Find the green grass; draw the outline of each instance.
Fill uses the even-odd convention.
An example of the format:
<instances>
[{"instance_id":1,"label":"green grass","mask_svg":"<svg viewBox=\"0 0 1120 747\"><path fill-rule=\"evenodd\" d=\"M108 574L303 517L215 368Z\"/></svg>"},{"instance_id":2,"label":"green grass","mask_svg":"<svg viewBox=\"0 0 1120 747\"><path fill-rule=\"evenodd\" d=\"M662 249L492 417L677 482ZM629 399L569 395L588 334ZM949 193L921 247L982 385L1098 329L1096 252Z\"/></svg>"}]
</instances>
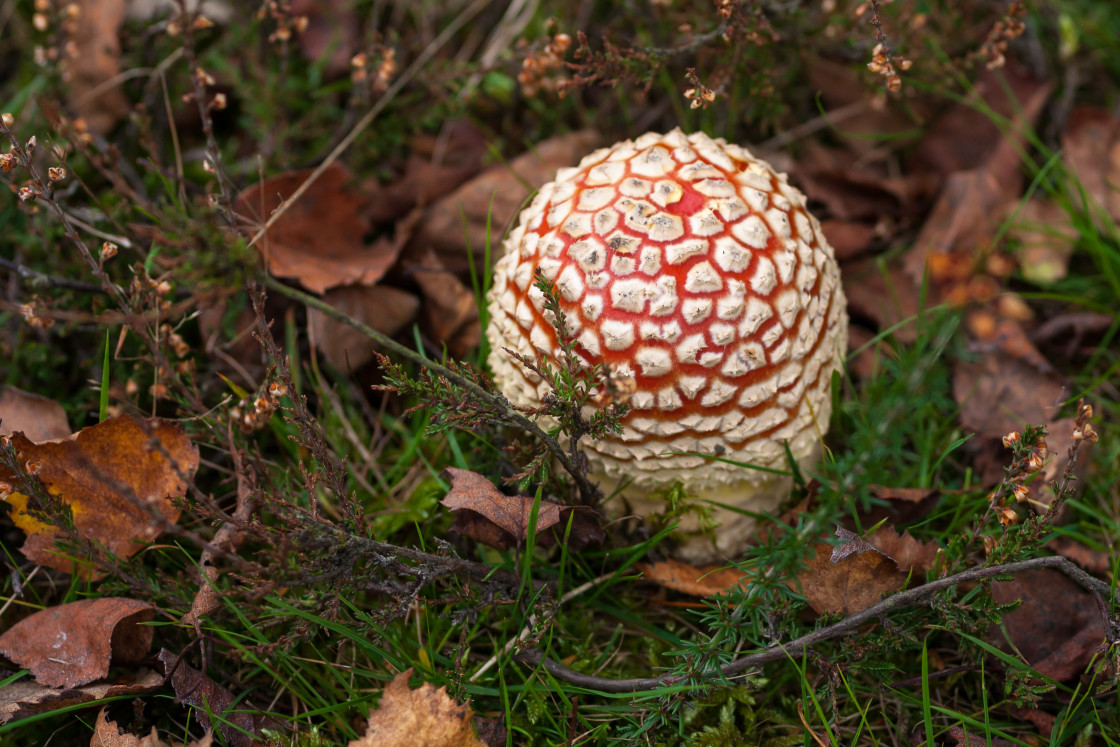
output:
<instances>
[{"instance_id":1,"label":"green grass","mask_svg":"<svg viewBox=\"0 0 1120 747\"><path fill-rule=\"evenodd\" d=\"M159 605L155 639L235 694L229 712L206 714L218 723L241 711L269 716L277 741L295 745L340 745L358 737L385 684L406 669L507 726L507 744L809 745L937 742L954 726L987 740L1045 744L1004 708L1034 688L1058 724L1048 744L1114 744L1120 724L1115 681L1041 683L1021 657L995 648L986 635L1001 613L982 584L939 594L926 606L898 610L853 638L837 639L729 682L699 683L708 667L838 621L808 612L803 594L785 583L804 563L812 536L875 506L874 485L939 489L940 502L908 530L947 549L951 568L967 564L962 541L988 506L952 394L952 364L970 355L959 310L923 303L919 313L867 343L878 358L874 376L838 378L826 459L804 476L813 482L814 507L751 549L738 564L754 575L735 593L701 602L650 586L634 566L662 552L667 532L610 524L611 543L579 551L539 546L534 530L520 549L498 550L451 537L442 471L447 465L500 475L505 435L495 428L432 431L433 413L367 390L375 378L348 377L310 355L299 309L273 318L277 354L257 374L272 381L284 355L290 362L291 397L307 397L308 420L274 418L263 432L233 436L261 480L259 520L217 581L222 606L203 623L204 660L193 629L180 623L197 591L200 546L235 503L237 490L226 433L228 406L243 397L218 376L230 374L202 352L203 334L189 307L175 321L193 346L196 370L172 399L155 404L148 392L155 371L150 352L134 332L115 350L120 320L105 296L32 283L19 298L38 293L51 308L78 312L45 332L21 323L12 305L0 309L3 381L62 401L75 427L92 424L114 407L184 419L201 446L205 465L176 537L165 537L96 585L29 568L18 553L19 534L3 528L4 576L5 626L32 611L91 596L129 595ZM556 100L510 100L519 62L506 58L471 92L461 86L477 69L467 28L391 101L345 158L357 176L393 173L414 134L436 135L446 120L462 116L479 124L502 158L556 133L594 124L608 137L677 124L756 141L818 113L802 60L775 59L773 44L720 49L700 61L704 80L721 66L751 73L727 80L717 107L692 112L682 96L678 57L661 60L648 95L625 83ZM107 265L112 280L127 288L137 267L193 295L207 290L236 310L249 308L242 281L257 276L254 250L227 232L205 198L215 187L199 162L205 144L196 122L167 122L159 79L139 76L126 90L147 109L112 136L123 157L114 171L73 150L66 165L82 187L66 200L100 210L98 226L116 233L152 226L157 234ZM1023 156L1032 194L1044 194L1062 205L1078 235L1068 277L1046 288L1013 277L1016 289L1038 312L1089 311L1114 318L1097 349L1054 361L1070 383L1064 415L1084 396L1095 404L1102 436L1065 521L1049 531L1110 555L1114 579L1120 569L1120 442L1108 425L1119 422L1120 230L1090 202L1043 133L1032 133ZM237 185L321 160L369 110L347 78L327 82L323 65L267 42L268 24L253 20L199 35L199 63L222 81L238 106L216 117L216 138L225 171ZM680 41L681 22L708 29L716 15L707 3L692 1L657 11L596 2L582 9L546 2L528 25L534 36L570 28L578 16L636 43L661 47ZM0 202L0 256L59 278L94 281L46 211L30 216L6 190ZM1048 53L1061 65L1056 29L1072 30L1086 65L1120 78L1117 20L1096 2L1067 0L1032 15ZM35 68L28 42L15 42L19 63L0 77L0 96L24 136L65 143L46 115L65 92L56 70ZM873 36L844 13L828 18L805 5L779 23L787 38L862 67ZM522 633L547 656L578 672L620 678L676 674L694 682L636 693L608 693L562 681L506 645ZM121 698L104 701L121 721L187 742L201 734L195 715L164 691L141 696L142 716ZM0 742L88 743L96 711L85 705L0 726ZM490 569L482 578L453 573L405 572L371 549L374 541L462 559ZM422 18L456 17L464 6L441 2L401 11L405 29L382 29L412 60L442 27ZM128 69L150 69L180 53L182 40L158 33L125 52ZM502 227L489 221L483 262L467 276L485 325L485 294ZM961 100L960 78L918 79L937 101ZM183 63L164 71L171 101L192 89ZM954 26L957 9L931 1L932 32ZM911 40L893 6L883 13L899 44ZM194 384L208 410L193 411L185 392ZM904 240L879 257L885 279L887 262L908 248ZM485 337L469 361L481 366L487 354ZM549 496L534 484L533 515ZM5 669L0 688L28 675ZM405 344L423 353L421 333L416 329ZM1120 87L1093 81L1114 102ZM26 28L31 3L13 6ZM938 47L948 61L960 53L946 42ZM140 39L146 30L134 22L125 31ZM899 340L903 325L915 332L912 343ZM130 194L105 173L123 174ZM186 157L181 181L174 163Z\"/></svg>"}]
</instances>

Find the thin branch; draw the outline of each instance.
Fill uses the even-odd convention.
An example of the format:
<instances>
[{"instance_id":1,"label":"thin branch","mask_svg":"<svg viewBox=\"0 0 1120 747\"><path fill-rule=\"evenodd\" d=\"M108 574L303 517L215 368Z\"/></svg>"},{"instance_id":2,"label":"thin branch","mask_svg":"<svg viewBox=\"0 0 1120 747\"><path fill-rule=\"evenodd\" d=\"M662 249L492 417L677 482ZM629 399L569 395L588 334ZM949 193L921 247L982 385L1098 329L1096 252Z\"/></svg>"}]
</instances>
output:
<instances>
[{"instance_id":1,"label":"thin branch","mask_svg":"<svg viewBox=\"0 0 1120 747\"><path fill-rule=\"evenodd\" d=\"M937 592L964 583L1041 568L1052 568L1068 576L1084 588L1105 598L1111 597L1112 591L1108 584L1092 576L1067 559L1058 555L1007 564L971 569L892 596L865 610L834 624L812 632L786 644L778 644L768 649L744 656L729 663L709 675L710 681L715 682L738 675L767 663L788 658L799 658L811 647L854 630L865 624L882 617L893 610L916 606ZM577 672L547 657L539 649L529 649L515 656L515 660L533 666L541 666L555 678L573 684L602 692L615 693L639 692L689 684L687 678L668 675L655 678L611 679Z\"/></svg>"}]
</instances>

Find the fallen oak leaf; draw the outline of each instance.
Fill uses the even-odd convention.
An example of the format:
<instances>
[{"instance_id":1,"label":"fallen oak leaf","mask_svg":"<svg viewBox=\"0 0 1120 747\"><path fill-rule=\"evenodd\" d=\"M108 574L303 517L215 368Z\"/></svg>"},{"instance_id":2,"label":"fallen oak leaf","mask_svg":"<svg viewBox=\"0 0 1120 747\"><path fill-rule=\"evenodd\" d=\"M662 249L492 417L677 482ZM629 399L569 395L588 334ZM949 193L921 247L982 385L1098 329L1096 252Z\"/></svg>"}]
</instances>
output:
<instances>
[{"instance_id":1,"label":"fallen oak leaf","mask_svg":"<svg viewBox=\"0 0 1120 747\"><path fill-rule=\"evenodd\" d=\"M119 84L121 47L119 33L127 11L127 0L77 0L78 17L73 38L72 52L65 55L63 63L69 82L67 103L94 133L105 135L122 119L129 114L131 107Z\"/></svg>"},{"instance_id":2,"label":"fallen oak leaf","mask_svg":"<svg viewBox=\"0 0 1120 747\"><path fill-rule=\"evenodd\" d=\"M231 691L215 682L211 678L187 664L181 657L166 649L161 649L157 657L179 701L185 703L194 709L194 715L206 729L214 728L208 713L220 716L216 727L226 742L233 747L250 747L260 737L263 718L234 710L235 696Z\"/></svg>"},{"instance_id":3,"label":"fallen oak leaf","mask_svg":"<svg viewBox=\"0 0 1120 747\"><path fill-rule=\"evenodd\" d=\"M66 415L61 405L53 400L9 386L0 387L0 435L9 435L16 431L20 431L33 441L38 442L69 437L72 432Z\"/></svg>"},{"instance_id":4,"label":"fallen oak leaf","mask_svg":"<svg viewBox=\"0 0 1120 747\"><path fill-rule=\"evenodd\" d=\"M643 578L664 588L698 597L706 597L727 593L738 586L748 575L735 567L711 565L698 567L670 558L664 560L648 563L639 563L636 567L643 574Z\"/></svg>"},{"instance_id":5,"label":"fallen oak leaf","mask_svg":"<svg viewBox=\"0 0 1120 747\"><path fill-rule=\"evenodd\" d=\"M40 685L53 688L74 688L107 677L111 665L135 664L146 656L153 639L153 628L144 624L154 619L156 607L145 602L120 597L106 597L78 601L42 610L18 622L0 636L0 653L21 667L27 668Z\"/></svg>"},{"instance_id":6,"label":"fallen oak leaf","mask_svg":"<svg viewBox=\"0 0 1120 747\"><path fill-rule=\"evenodd\" d=\"M534 499L527 496L507 496L486 478L472 471L449 467L444 472L451 479L452 488L440 503L455 512L456 519L452 529L462 535L498 549L521 547L527 539ZM572 530L568 539L571 547L579 549L588 544L602 541L603 532L588 509L541 501L538 510L536 526L537 543L545 547L561 539L571 514Z\"/></svg>"},{"instance_id":7,"label":"fallen oak leaf","mask_svg":"<svg viewBox=\"0 0 1120 747\"><path fill-rule=\"evenodd\" d=\"M395 677L383 690L378 708L370 714L365 735L349 743L349 747L486 747L475 735L471 722L471 709L469 704L459 705L447 694L445 687L436 688L430 683L425 682L419 688L409 689L409 681L413 671L411 667Z\"/></svg>"},{"instance_id":8,"label":"fallen oak leaf","mask_svg":"<svg viewBox=\"0 0 1120 747\"><path fill-rule=\"evenodd\" d=\"M842 542L834 547L825 543L815 544L814 553L796 579L810 606L819 614L824 612L850 614L859 612L879 602L882 595L902 589L910 572L923 572L934 566L940 550L936 544L920 542L907 533L900 535L893 528L883 527L865 538L841 527L837 527L836 535Z\"/></svg>"},{"instance_id":9,"label":"fallen oak leaf","mask_svg":"<svg viewBox=\"0 0 1120 747\"><path fill-rule=\"evenodd\" d=\"M493 167L465 183L456 190L433 203L426 211L417 233L409 245L409 254L434 249L445 267L454 273L466 272L472 260L477 268L482 265L488 244L501 236L531 193L554 177L557 169L576 162L602 139L596 131L582 130L551 138L536 145L529 151L502 165Z\"/></svg>"},{"instance_id":10,"label":"fallen oak leaf","mask_svg":"<svg viewBox=\"0 0 1120 747\"><path fill-rule=\"evenodd\" d=\"M123 414L84 429L65 441L35 443L18 431L9 438L25 471L34 473L49 493L70 509L74 530L82 537L99 544L117 557L128 558L162 534L166 525L177 522L180 512L173 501L185 495L187 483L199 466L199 451L178 425L158 419L140 421ZM56 551L55 540L61 535L58 527L44 522L30 508L28 493L19 492L23 479L0 465L0 481L10 486L5 500L12 506L11 520L28 535L21 551L32 561L60 571L71 572L75 560ZM79 564L80 572L92 578L97 577L88 561Z\"/></svg>"},{"instance_id":11,"label":"fallen oak leaf","mask_svg":"<svg viewBox=\"0 0 1120 747\"><path fill-rule=\"evenodd\" d=\"M341 163L334 163L324 171L310 190L288 208L265 233L258 245L270 274L278 277L295 279L308 290L320 294L333 287L352 284L373 285L379 281L396 260L400 250L399 242L383 238L370 245L364 243L371 226L366 214L368 199L349 186L353 177ZM243 191L236 199L234 209L240 224L247 232L256 232L282 203L294 194L311 175L312 169L279 174Z\"/></svg>"},{"instance_id":12,"label":"fallen oak leaf","mask_svg":"<svg viewBox=\"0 0 1120 747\"><path fill-rule=\"evenodd\" d=\"M101 682L77 688L58 689L45 687L27 678L9 683L0 689L0 724L5 724L42 713L71 708L86 703L124 696L136 696L156 692L163 687L164 678L161 674L144 668L125 677L116 678L111 682Z\"/></svg>"},{"instance_id":13,"label":"fallen oak leaf","mask_svg":"<svg viewBox=\"0 0 1120 747\"><path fill-rule=\"evenodd\" d=\"M1105 642L1106 626L1097 599L1064 574L1047 568L1019 572L1009 581L993 581L991 585L992 598L999 604L1022 603L1019 607L1003 616L1000 627L993 626L988 635L1002 648L1010 650L1001 628L1014 646L1037 672L1058 681L1066 681L1082 673L1093 659L1098 648Z\"/></svg>"},{"instance_id":14,"label":"fallen oak leaf","mask_svg":"<svg viewBox=\"0 0 1120 747\"><path fill-rule=\"evenodd\" d=\"M108 706L102 706L94 726L94 732L90 742L90 747L169 747L159 737L155 726L153 726L150 733L143 737L121 732L120 728L115 721L108 720ZM200 739L192 741L187 747L211 747L213 740L213 734L209 732Z\"/></svg>"}]
</instances>

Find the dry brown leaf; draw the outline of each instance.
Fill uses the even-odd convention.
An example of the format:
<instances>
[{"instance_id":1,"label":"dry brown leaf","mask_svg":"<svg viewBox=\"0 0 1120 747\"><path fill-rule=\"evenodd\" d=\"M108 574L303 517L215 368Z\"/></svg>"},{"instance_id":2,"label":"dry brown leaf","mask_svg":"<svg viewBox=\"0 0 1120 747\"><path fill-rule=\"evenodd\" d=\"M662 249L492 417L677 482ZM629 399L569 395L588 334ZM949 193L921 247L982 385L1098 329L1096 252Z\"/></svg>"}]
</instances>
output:
<instances>
[{"instance_id":1,"label":"dry brown leaf","mask_svg":"<svg viewBox=\"0 0 1120 747\"><path fill-rule=\"evenodd\" d=\"M817 543L814 548L814 555L807 559L804 569L798 575L798 581L810 607L819 614L827 612L849 615L859 612L879 602L884 594L900 590L906 582L906 575L900 572L895 562L874 548L849 556L838 562L832 561L833 547L825 543Z\"/></svg>"},{"instance_id":2,"label":"dry brown leaf","mask_svg":"<svg viewBox=\"0 0 1120 747\"><path fill-rule=\"evenodd\" d=\"M452 529L462 535L499 549L521 546L526 540L534 499L527 496L508 496L502 493L486 478L472 471L449 467L444 471L451 481L451 490L440 503L455 512L456 519ZM538 545L547 546L562 539L570 517L572 525L568 545L577 550L591 543L601 542L604 535L592 512L581 507L572 507L542 500L538 510L536 529Z\"/></svg>"},{"instance_id":3,"label":"dry brown leaf","mask_svg":"<svg viewBox=\"0 0 1120 747\"><path fill-rule=\"evenodd\" d=\"M905 573L914 573L920 575L934 568L938 561L940 547L934 542L923 542L914 538L907 530L900 534L892 527L882 527L866 538L866 542L873 548L893 560L898 570Z\"/></svg>"},{"instance_id":4,"label":"dry brown leaf","mask_svg":"<svg viewBox=\"0 0 1120 747\"><path fill-rule=\"evenodd\" d=\"M821 229L829 243L833 247L837 260L842 261L855 257L867 250L877 235L876 227L870 223L833 219L821 220Z\"/></svg>"},{"instance_id":5,"label":"dry brown leaf","mask_svg":"<svg viewBox=\"0 0 1120 747\"><path fill-rule=\"evenodd\" d=\"M945 747L1013 747L1017 743L1001 738L991 738L980 730L969 732L959 726L951 726L945 736L945 740L941 744ZM926 738L924 732L911 744L918 745L927 745Z\"/></svg>"},{"instance_id":6,"label":"dry brown leaf","mask_svg":"<svg viewBox=\"0 0 1120 747\"><path fill-rule=\"evenodd\" d=\"M368 217L375 223L394 223L418 206L428 206L480 172L488 150L488 139L471 121L463 119L448 121L438 135L419 134L410 139L408 157L400 173L386 181L368 179L363 184L364 189L371 197Z\"/></svg>"},{"instance_id":7,"label":"dry brown leaf","mask_svg":"<svg viewBox=\"0 0 1120 747\"><path fill-rule=\"evenodd\" d=\"M372 286L347 286L331 289L325 293L323 299L326 303L354 319L390 337L395 335L414 320L419 306L419 299L411 293L386 285ZM318 349L332 366L342 371L353 372L370 361L375 344L363 333L347 324L335 320L322 312L308 307L308 333Z\"/></svg>"},{"instance_id":8,"label":"dry brown leaf","mask_svg":"<svg viewBox=\"0 0 1120 747\"><path fill-rule=\"evenodd\" d=\"M1120 121L1110 110L1085 107L1074 110L1062 138L1063 153L1066 162L1077 175L1079 180L1091 197L1104 208L1114 220L1120 220Z\"/></svg>"},{"instance_id":9,"label":"dry brown leaf","mask_svg":"<svg viewBox=\"0 0 1120 747\"><path fill-rule=\"evenodd\" d=\"M476 296L459 278L445 268L435 252L428 250L417 265L409 265L408 270L419 286L424 298L423 309L424 329L431 338L445 344L452 355L460 357L478 346L481 339L481 327Z\"/></svg>"},{"instance_id":10,"label":"dry brown leaf","mask_svg":"<svg viewBox=\"0 0 1120 747\"><path fill-rule=\"evenodd\" d=\"M705 597L726 593L737 587L747 575L734 567L711 565L697 568L672 558L650 563L639 563L636 568L643 573L645 580L651 581L664 588L699 597Z\"/></svg>"},{"instance_id":11,"label":"dry brown leaf","mask_svg":"<svg viewBox=\"0 0 1120 747\"><path fill-rule=\"evenodd\" d=\"M70 507L77 533L102 545L118 557L129 558L163 533L165 524L177 522L180 511L173 502L185 495L187 484L199 465L199 451L177 424L155 419L140 422L124 414L83 429L65 441L35 444L19 432L10 437L26 470L36 473L48 491ZM68 573L77 561L82 574L91 573L90 565L60 554L54 546L59 530L28 514L28 495L13 491L8 498L13 522L28 534L21 551L32 561ZM20 487L15 477L0 468L0 479Z\"/></svg>"},{"instance_id":12,"label":"dry brown leaf","mask_svg":"<svg viewBox=\"0 0 1120 747\"><path fill-rule=\"evenodd\" d=\"M94 726L94 732L91 738L90 747L168 747L159 737L155 727L153 726L150 733L144 737L122 732L115 721L110 721L107 714L107 706L102 706ZM202 747L198 742L194 742L191 747Z\"/></svg>"},{"instance_id":13,"label":"dry brown leaf","mask_svg":"<svg viewBox=\"0 0 1120 747\"><path fill-rule=\"evenodd\" d=\"M8 435L16 431L23 432L30 440L38 442L69 437L72 432L64 409L55 401L39 395L26 392L11 386L0 387L0 435Z\"/></svg>"},{"instance_id":14,"label":"dry brown leaf","mask_svg":"<svg viewBox=\"0 0 1120 747\"><path fill-rule=\"evenodd\" d=\"M848 302L849 312L853 317L869 319L875 322L881 331L892 328L904 320L913 320L919 311L920 293L918 288L902 269L893 263L884 270L876 261L865 260L852 263L846 266L842 275L843 286ZM906 344L912 343L916 338L917 325L911 321L894 329L892 333L894 339Z\"/></svg>"},{"instance_id":15,"label":"dry brown leaf","mask_svg":"<svg viewBox=\"0 0 1120 747\"><path fill-rule=\"evenodd\" d=\"M323 76L332 79L345 75L351 70L350 61L360 45L360 23L349 0L291 0L289 13L294 17L306 17L307 27L295 37L300 49L307 60L324 66Z\"/></svg>"},{"instance_id":16,"label":"dry brown leaf","mask_svg":"<svg viewBox=\"0 0 1120 747\"><path fill-rule=\"evenodd\" d=\"M1066 276L1069 262L1078 234L1065 210L1052 202L1034 197L1018 213L1009 235L1018 242L1015 255L1021 273L1026 280L1045 286L1050 285Z\"/></svg>"},{"instance_id":17,"label":"dry brown leaf","mask_svg":"<svg viewBox=\"0 0 1120 747\"><path fill-rule=\"evenodd\" d=\"M486 747L475 735L471 723L471 709L469 704L460 705L447 695L445 687L436 688L428 682L415 689L409 689L409 681L413 671L411 668L399 674L385 687L377 710L370 714L365 735L349 743L349 747Z\"/></svg>"},{"instance_id":18,"label":"dry brown leaf","mask_svg":"<svg viewBox=\"0 0 1120 747\"><path fill-rule=\"evenodd\" d=\"M307 289L320 294L333 287L356 284L372 285L379 281L395 261L400 250L399 244L384 237L367 246L364 238L371 228L367 215L368 200L351 187L351 175L342 164L335 163L325 170L313 186L279 218L257 244L269 271L277 277L296 279ZM237 198L234 209L245 232L254 233L266 223L272 213L306 181L312 170L279 174L242 192Z\"/></svg>"},{"instance_id":19,"label":"dry brown leaf","mask_svg":"<svg viewBox=\"0 0 1120 747\"><path fill-rule=\"evenodd\" d=\"M974 103L962 101L952 105L933 122L908 163L908 171L930 172L943 176L971 169L988 161L1004 138L995 122ZM1036 104L1041 92L1049 93L1049 85L1037 79L1022 67L1009 65L996 71L982 70L974 84L970 96L974 102L979 101L1002 117L1012 120L1019 112L1019 107Z\"/></svg>"},{"instance_id":20,"label":"dry brown leaf","mask_svg":"<svg viewBox=\"0 0 1120 747\"><path fill-rule=\"evenodd\" d=\"M940 195L906 258L905 265L907 273L916 284L920 284L928 267L934 280L938 281L935 263L969 265L990 245L992 237L1012 206L1018 201L1022 189L1021 156L1024 138L1016 133L1000 138L980 165L950 173ZM1021 116L1014 117L1018 127L1032 126L1041 112L1052 87L1049 83L1027 83L1017 93ZM956 254L962 255L959 261L947 262ZM964 165L971 166L978 162L963 160Z\"/></svg>"},{"instance_id":21,"label":"dry brown leaf","mask_svg":"<svg viewBox=\"0 0 1120 747\"><path fill-rule=\"evenodd\" d=\"M1106 627L1097 600L1067 576L1053 569L1039 569L1017 573L1012 581L992 581L991 595L1000 605L1022 600L1021 607L1003 616L1002 625L1014 645L1036 671L1057 681L1066 681L1082 673L1105 640ZM1007 644L998 628L994 627L988 635L1006 650Z\"/></svg>"},{"instance_id":22,"label":"dry brown leaf","mask_svg":"<svg viewBox=\"0 0 1120 747\"><path fill-rule=\"evenodd\" d=\"M981 357L978 361L958 361L954 367L953 386L954 398L960 406L959 420L966 430L987 438L999 438L1013 431L1020 431L1027 425L1043 425L1053 421L1058 408L1065 399L1066 390L1056 378L1042 373L1037 367L1003 353L990 353Z\"/></svg>"},{"instance_id":23,"label":"dry brown leaf","mask_svg":"<svg viewBox=\"0 0 1120 747\"><path fill-rule=\"evenodd\" d=\"M492 257L497 255L497 244L506 228L513 220L532 189L538 188L553 178L558 168L574 165L600 141L599 133L585 130L555 137L538 144L530 151L514 159L508 164L491 168L430 206L409 249L421 253L433 248L445 267L455 273L466 272L471 259L468 244L476 267L481 267L486 248L487 222L489 218Z\"/></svg>"},{"instance_id":24,"label":"dry brown leaf","mask_svg":"<svg viewBox=\"0 0 1120 747\"><path fill-rule=\"evenodd\" d=\"M126 14L126 0L77 0L79 18L74 36L74 52L64 64L69 75L68 104L78 116L84 118L90 130L101 135L107 134L118 122L129 114L131 107L120 86L120 53L119 31Z\"/></svg>"},{"instance_id":25,"label":"dry brown leaf","mask_svg":"<svg viewBox=\"0 0 1120 747\"><path fill-rule=\"evenodd\" d=\"M1106 577L1112 573L1112 555L1108 552L1094 550L1083 544L1068 537L1059 537L1048 542L1046 547L1056 553L1072 561L1089 572Z\"/></svg>"},{"instance_id":26,"label":"dry brown leaf","mask_svg":"<svg viewBox=\"0 0 1120 747\"><path fill-rule=\"evenodd\" d=\"M157 657L163 667L165 677L169 677L171 685L179 702L185 703L194 709L193 717L207 729L215 728L207 716L207 712L223 716L216 726L226 743L235 747L249 747L255 743L254 734L259 737L263 719L237 710L234 694L191 666L167 649L161 649Z\"/></svg>"},{"instance_id":27,"label":"dry brown leaf","mask_svg":"<svg viewBox=\"0 0 1120 747\"><path fill-rule=\"evenodd\" d=\"M77 688L56 689L45 687L26 678L9 684L0 689L0 725L46 712L70 708L85 703L122 696L135 696L155 692L163 688L163 675L147 669L141 669L134 673L121 677L115 677L113 683L100 683Z\"/></svg>"},{"instance_id":28,"label":"dry brown leaf","mask_svg":"<svg viewBox=\"0 0 1120 747\"><path fill-rule=\"evenodd\" d=\"M71 688L84 685L107 676L110 664L125 665L138 662L146 656L153 639L153 628L144 624L154 619L156 608L148 603L125 598L106 597L78 601L42 610L18 622L0 636L0 652L10 660L29 670L39 684L55 688Z\"/></svg>"}]
</instances>

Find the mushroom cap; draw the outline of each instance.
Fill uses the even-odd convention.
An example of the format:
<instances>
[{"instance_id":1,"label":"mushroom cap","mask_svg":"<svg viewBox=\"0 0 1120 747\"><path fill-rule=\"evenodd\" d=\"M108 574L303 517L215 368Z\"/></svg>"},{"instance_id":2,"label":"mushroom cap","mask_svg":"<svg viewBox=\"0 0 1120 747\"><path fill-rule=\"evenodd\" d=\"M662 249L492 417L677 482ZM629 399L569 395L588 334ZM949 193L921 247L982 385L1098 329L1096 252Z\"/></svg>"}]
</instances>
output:
<instances>
[{"instance_id":1,"label":"mushroom cap","mask_svg":"<svg viewBox=\"0 0 1120 747\"><path fill-rule=\"evenodd\" d=\"M591 153L574 168L560 169L554 181L542 187L505 242L489 298L489 361L497 387L516 405L536 407L549 392L548 384L514 360L505 349L556 361L559 347L553 324L543 311L544 297L532 282L536 267L555 285L582 364L604 363L636 384L619 434L585 444L594 475L614 485L627 480L647 495L680 481L695 495L741 487L745 501L755 486L774 481L771 474L728 462L786 470L785 442L798 463L815 460L830 418L832 372L841 369L847 345L847 314L834 253L806 206L804 195L747 150L701 133L687 135L677 129L667 134L650 133Z\"/></svg>"}]
</instances>

